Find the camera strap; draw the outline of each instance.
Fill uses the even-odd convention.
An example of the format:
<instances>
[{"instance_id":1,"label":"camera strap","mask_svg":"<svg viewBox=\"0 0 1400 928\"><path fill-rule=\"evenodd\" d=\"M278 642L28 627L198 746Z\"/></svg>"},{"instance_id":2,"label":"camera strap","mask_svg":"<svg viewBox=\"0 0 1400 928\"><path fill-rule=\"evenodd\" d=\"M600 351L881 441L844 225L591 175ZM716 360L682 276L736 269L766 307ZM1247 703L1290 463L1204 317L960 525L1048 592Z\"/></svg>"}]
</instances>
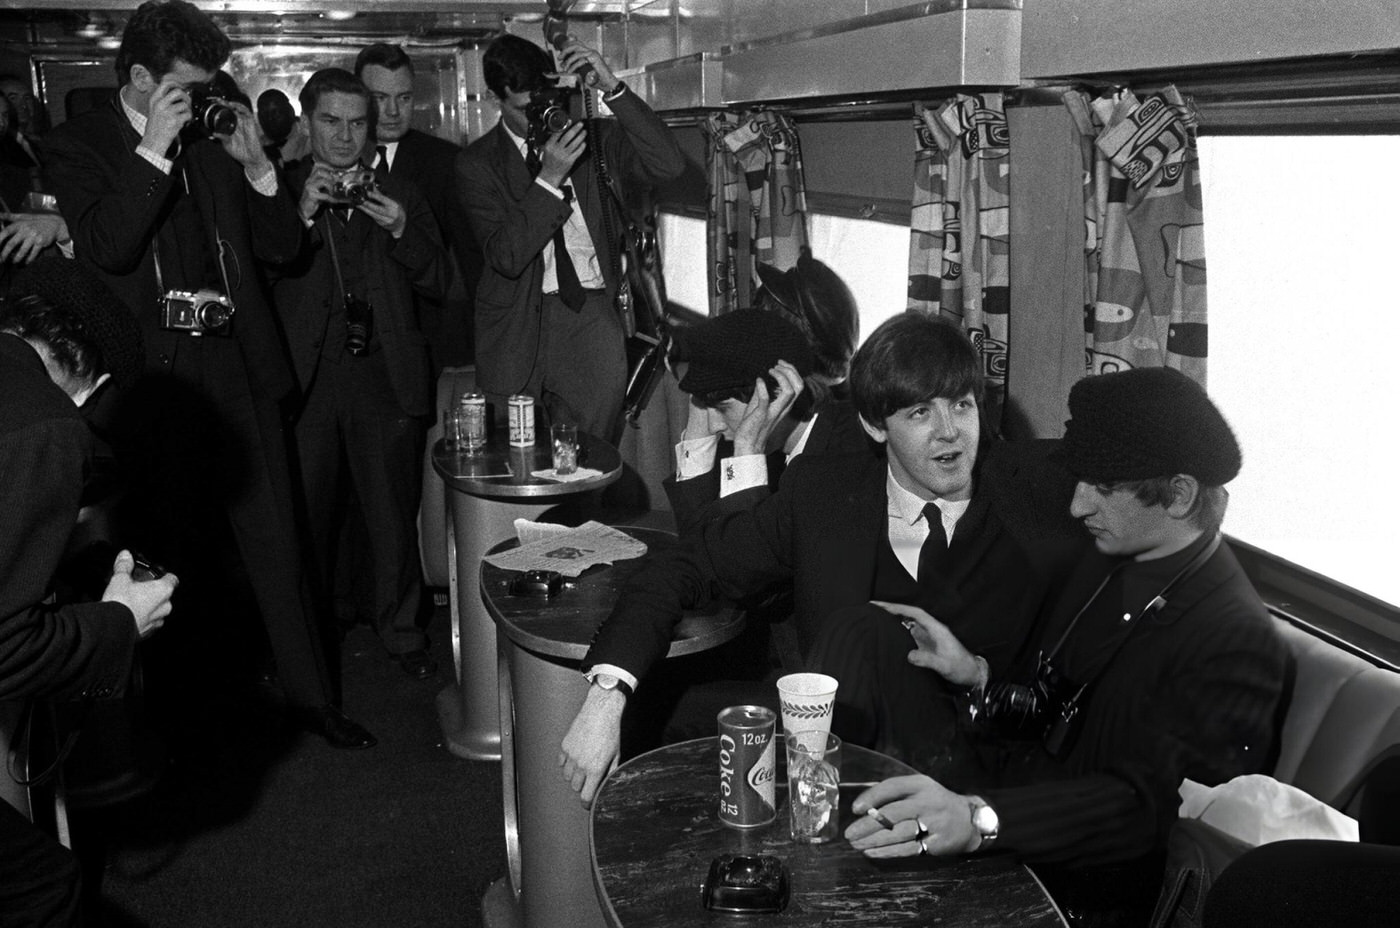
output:
<instances>
[{"instance_id":1,"label":"camera strap","mask_svg":"<svg viewBox=\"0 0 1400 928\"><path fill-rule=\"evenodd\" d=\"M330 209L322 211L322 220L324 228L324 233L332 262L338 288L342 299L343 309L348 310L348 304L351 296L345 284L340 262L339 262L334 230L331 224Z\"/></svg>"},{"instance_id":2,"label":"camera strap","mask_svg":"<svg viewBox=\"0 0 1400 928\"><path fill-rule=\"evenodd\" d=\"M1221 545L1221 534L1217 531L1212 539L1201 547L1193 557L1170 579L1133 620L1126 633L1121 637L1108 656L1078 689L1066 704L1065 709L1072 709L1093 682L1102 674L1118 655L1138 626L1161 612L1180 586L1202 569ZM1128 565L1124 563L1117 566L1103 579L1093 594L1078 611L1049 653L1042 653L1041 664L1048 664L1058 653L1081 618L1102 592L1112 578Z\"/></svg>"}]
</instances>

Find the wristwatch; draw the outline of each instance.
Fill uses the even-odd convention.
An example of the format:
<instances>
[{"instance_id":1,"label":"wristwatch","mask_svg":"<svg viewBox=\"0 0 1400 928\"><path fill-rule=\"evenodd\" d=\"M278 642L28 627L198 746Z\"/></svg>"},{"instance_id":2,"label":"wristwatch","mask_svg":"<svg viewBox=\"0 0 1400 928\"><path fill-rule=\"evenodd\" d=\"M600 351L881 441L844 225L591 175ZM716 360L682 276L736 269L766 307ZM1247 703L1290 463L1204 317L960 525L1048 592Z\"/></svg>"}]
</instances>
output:
<instances>
[{"instance_id":1,"label":"wristwatch","mask_svg":"<svg viewBox=\"0 0 1400 928\"><path fill-rule=\"evenodd\" d=\"M600 672L591 675L590 680L591 684L605 690L617 690L625 696L630 698L633 692L632 687L625 681L612 674Z\"/></svg>"},{"instance_id":2,"label":"wristwatch","mask_svg":"<svg viewBox=\"0 0 1400 928\"><path fill-rule=\"evenodd\" d=\"M980 842L976 850L984 850L991 846L997 839L999 834L999 818L995 810L980 797L976 796L969 796L969 807L972 825L980 835Z\"/></svg>"}]
</instances>

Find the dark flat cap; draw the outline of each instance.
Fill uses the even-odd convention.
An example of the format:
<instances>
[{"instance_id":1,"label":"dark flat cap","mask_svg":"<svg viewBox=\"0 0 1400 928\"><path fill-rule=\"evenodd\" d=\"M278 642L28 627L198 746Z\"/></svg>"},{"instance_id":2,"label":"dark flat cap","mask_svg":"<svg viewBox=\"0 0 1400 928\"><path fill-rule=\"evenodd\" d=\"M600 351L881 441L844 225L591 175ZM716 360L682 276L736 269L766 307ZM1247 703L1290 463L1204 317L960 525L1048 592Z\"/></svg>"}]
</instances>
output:
<instances>
[{"instance_id":1,"label":"dark flat cap","mask_svg":"<svg viewBox=\"0 0 1400 928\"><path fill-rule=\"evenodd\" d=\"M98 373L109 373L116 384L128 385L140 375L144 364L143 340L137 321L128 308L95 273L74 260L53 256L43 257L24 267L15 276L9 296L15 301L35 294L57 308L70 313L80 322L84 333L98 352Z\"/></svg>"},{"instance_id":2,"label":"dark flat cap","mask_svg":"<svg viewBox=\"0 0 1400 928\"><path fill-rule=\"evenodd\" d=\"M1237 475L1241 467L1241 452L1234 434L1202 387L1177 370L1165 368L1145 368L1087 377L1074 384L1069 397L1070 416L1060 455L1076 477L1092 482L1109 483L1187 474L1208 486L1222 486Z\"/></svg>"},{"instance_id":3,"label":"dark flat cap","mask_svg":"<svg viewBox=\"0 0 1400 928\"><path fill-rule=\"evenodd\" d=\"M677 359L688 361L688 368L680 383L681 389L692 394L705 394L751 386L781 360L790 362L804 378L811 374L813 366L812 352L802 332L775 312L744 308L675 331Z\"/></svg>"}]
</instances>

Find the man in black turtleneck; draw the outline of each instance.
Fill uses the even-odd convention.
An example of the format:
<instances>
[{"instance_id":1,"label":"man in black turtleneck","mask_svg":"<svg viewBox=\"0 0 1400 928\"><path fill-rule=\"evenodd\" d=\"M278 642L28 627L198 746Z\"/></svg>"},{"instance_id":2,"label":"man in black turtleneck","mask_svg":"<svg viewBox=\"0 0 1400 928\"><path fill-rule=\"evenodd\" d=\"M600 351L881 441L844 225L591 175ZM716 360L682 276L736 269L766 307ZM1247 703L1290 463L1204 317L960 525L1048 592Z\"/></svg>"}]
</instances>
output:
<instances>
[{"instance_id":1,"label":"man in black turtleneck","mask_svg":"<svg viewBox=\"0 0 1400 928\"><path fill-rule=\"evenodd\" d=\"M1084 557L1006 684L943 624L915 607L886 606L908 624L917 648L908 660L969 691L970 714L992 735L984 745L989 771L958 793L926 775L890 779L857 797L853 809L861 818L845 832L855 847L874 857L1005 851L1033 864L1074 925L1144 925L1159 886L1167 831L1177 815L1179 785L1184 777L1209 785L1270 768L1288 654L1244 572L1218 533L1228 497L1225 487L1242 465L1239 447L1223 417L1198 385L1173 369L1141 369L1086 378L1073 387L1062 458L1078 481L1070 508L1092 536L1095 550ZM1024 708L1037 680L1043 714L1009 710ZM1029 714L1033 719L1010 738L1006 723ZM893 828L862 813L877 808Z\"/></svg>"}]
</instances>

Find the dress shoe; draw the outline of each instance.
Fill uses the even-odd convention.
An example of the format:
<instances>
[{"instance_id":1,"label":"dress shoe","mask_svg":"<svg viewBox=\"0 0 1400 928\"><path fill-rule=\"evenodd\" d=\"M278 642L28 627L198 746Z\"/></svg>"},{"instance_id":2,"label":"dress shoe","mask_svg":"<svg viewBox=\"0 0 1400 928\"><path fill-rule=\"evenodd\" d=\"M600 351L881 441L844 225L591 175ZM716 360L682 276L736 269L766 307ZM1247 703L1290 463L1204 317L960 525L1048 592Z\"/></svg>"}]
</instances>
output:
<instances>
[{"instance_id":1,"label":"dress shoe","mask_svg":"<svg viewBox=\"0 0 1400 928\"><path fill-rule=\"evenodd\" d=\"M393 658L408 675L416 679L425 679L435 674L438 668L437 662L430 655L426 649L416 649L404 653L394 654Z\"/></svg>"},{"instance_id":2,"label":"dress shoe","mask_svg":"<svg viewBox=\"0 0 1400 928\"><path fill-rule=\"evenodd\" d=\"M372 747L377 744L377 739L362 726L348 717L338 708L328 704L318 708L300 710L300 720L305 729L324 738L333 747L341 749L362 749Z\"/></svg>"}]
</instances>

